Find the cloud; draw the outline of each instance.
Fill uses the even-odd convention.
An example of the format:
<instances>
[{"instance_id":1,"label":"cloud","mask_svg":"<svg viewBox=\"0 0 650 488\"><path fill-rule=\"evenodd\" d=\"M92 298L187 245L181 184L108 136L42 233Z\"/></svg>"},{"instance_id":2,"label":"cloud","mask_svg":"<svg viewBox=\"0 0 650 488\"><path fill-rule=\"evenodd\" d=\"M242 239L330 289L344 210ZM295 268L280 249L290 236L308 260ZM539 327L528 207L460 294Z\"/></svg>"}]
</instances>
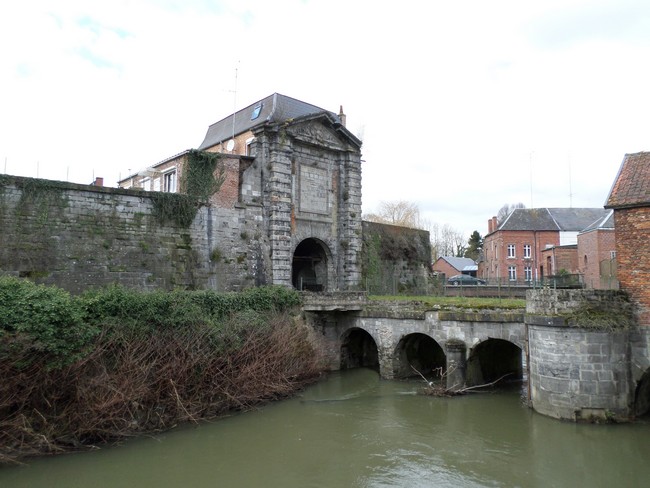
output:
<instances>
[{"instance_id":1,"label":"cloud","mask_svg":"<svg viewBox=\"0 0 650 488\"><path fill-rule=\"evenodd\" d=\"M33 1L0 5L0 75L4 81L0 99L0 155L12 173L39 176L83 182L102 175L109 185L131 172L201 143L208 126L233 111L277 91L336 112L343 104L350 131L363 137L363 211L368 214L383 200L413 200L434 220L471 232L485 230L485 221L505 203L547 206L602 206L624 153L648 149L650 75L644 62L650 55L647 8L640 2L553 0L534 3L514 1L425 2L408 0L399 3L332 0L225 1L191 0L89 2L78 0L57 2Z\"/></svg>"}]
</instances>

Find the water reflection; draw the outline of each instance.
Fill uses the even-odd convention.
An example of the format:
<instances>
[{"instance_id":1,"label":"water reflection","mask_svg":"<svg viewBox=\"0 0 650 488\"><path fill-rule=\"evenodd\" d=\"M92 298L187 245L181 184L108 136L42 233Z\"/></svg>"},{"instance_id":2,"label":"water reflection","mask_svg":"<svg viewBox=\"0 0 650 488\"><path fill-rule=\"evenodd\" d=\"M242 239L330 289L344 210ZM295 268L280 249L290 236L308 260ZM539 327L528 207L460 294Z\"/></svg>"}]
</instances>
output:
<instances>
[{"instance_id":1,"label":"water reflection","mask_svg":"<svg viewBox=\"0 0 650 488\"><path fill-rule=\"evenodd\" d=\"M29 466L0 469L0 486L15 487L227 487L411 487L558 486L642 486L650 474L648 465L650 424L607 426L574 425L539 416L521 404L518 390L451 398L434 398L414 394L421 384L380 380L374 371L362 369L333 374L328 379L308 389L299 397L205 425L188 427L151 438L134 440L121 447L33 461Z\"/></svg>"}]
</instances>

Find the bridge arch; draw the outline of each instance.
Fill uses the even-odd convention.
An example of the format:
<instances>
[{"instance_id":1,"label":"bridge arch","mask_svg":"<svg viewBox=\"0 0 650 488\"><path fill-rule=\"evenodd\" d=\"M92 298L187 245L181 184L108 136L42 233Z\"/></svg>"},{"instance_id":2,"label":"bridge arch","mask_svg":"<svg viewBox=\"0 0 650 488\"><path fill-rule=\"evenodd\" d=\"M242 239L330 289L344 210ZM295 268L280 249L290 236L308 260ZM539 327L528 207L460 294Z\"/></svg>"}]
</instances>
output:
<instances>
[{"instance_id":1,"label":"bridge arch","mask_svg":"<svg viewBox=\"0 0 650 488\"><path fill-rule=\"evenodd\" d=\"M634 414L637 418L643 416L650 414L650 368L648 368L640 379L637 384L635 393Z\"/></svg>"},{"instance_id":2,"label":"bridge arch","mask_svg":"<svg viewBox=\"0 0 650 488\"><path fill-rule=\"evenodd\" d=\"M405 335L401 338L395 348L394 355L396 361L394 364L394 375L398 378L404 378L418 375L413 369L414 368L427 377L439 375L446 370L446 356L442 347L431 336L421 333L413 333Z\"/></svg>"},{"instance_id":3,"label":"bridge arch","mask_svg":"<svg viewBox=\"0 0 650 488\"><path fill-rule=\"evenodd\" d=\"M470 351L467 363L467 385L470 386L489 383L495 381L506 374L508 380L519 379L523 379L522 349L517 345L507 340L494 338L489 338L475 345Z\"/></svg>"},{"instance_id":4,"label":"bridge arch","mask_svg":"<svg viewBox=\"0 0 650 488\"><path fill-rule=\"evenodd\" d=\"M373 338L368 332L361 328L354 327L345 331L341 338L341 358L340 369L349 369L361 367L366 367L379 370L379 356L377 344Z\"/></svg>"},{"instance_id":5,"label":"bridge arch","mask_svg":"<svg viewBox=\"0 0 650 488\"><path fill-rule=\"evenodd\" d=\"M315 238L308 238L301 241L296 247L293 253L292 264L292 283L293 287L299 290L320 291L326 291L328 288L328 284L331 272L329 263L332 262L330 248L322 241Z\"/></svg>"}]
</instances>

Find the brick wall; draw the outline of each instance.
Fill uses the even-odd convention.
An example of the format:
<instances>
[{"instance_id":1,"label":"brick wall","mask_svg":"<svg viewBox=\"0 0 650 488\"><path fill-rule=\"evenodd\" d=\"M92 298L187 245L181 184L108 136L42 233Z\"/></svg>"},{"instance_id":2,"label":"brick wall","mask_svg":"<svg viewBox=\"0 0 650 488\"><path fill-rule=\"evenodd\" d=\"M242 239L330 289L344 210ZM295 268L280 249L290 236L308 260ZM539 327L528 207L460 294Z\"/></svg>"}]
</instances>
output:
<instances>
[{"instance_id":1,"label":"brick wall","mask_svg":"<svg viewBox=\"0 0 650 488\"><path fill-rule=\"evenodd\" d=\"M616 235L614 229L598 229L578 235L578 272L583 275L583 279L586 287L593 288L600 288L605 289L618 287L618 283L615 276L611 277L605 276L601 277L600 263L605 261L608 266L612 259L611 252L615 250ZM615 274L615 260L612 265Z\"/></svg>"},{"instance_id":2,"label":"brick wall","mask_svg":"<svg viewBox=\"0 0 650 488\"><path fill-rule=\"evenodd\" d=\"M541 252L542 261L545 265L545 276L556 275L560 273L564 270L572 274L578 273L578 263L577 246L559 246L546 249Z\"/></svg>"},{"instance_id":3,"label":"brick wall","mask_svg":"<svg viewBox=\"0 0 650 488\"><path fill-rule=\"evenodd\" d=\"M555 231L497 231L485 237L484 250L483 279L508 281L508 266L515 266L517 281L523 281L525 276L525 267L529 265L532 269L532 279L542 279L542 273L547 276L546 263L542 260L541 253L548 245L559 246L559 233ZM531 245L531 259L524 258L524 245ZM515 248L515 258L508 258L508 244L513 244Z\"/></svg>"},{"instance_id":4,"label":"brick wall","mask_svg":"<svg viewBox=\"0 0 650 488\"><path fill-rule=\"evenodd\" d=\"M222 155L219 164L223 169L225 178L218 192L213 195L210 200L212 204L220 208L231 209L239 202L240 172L239 173L240 162L239 157L230 157L227 155Z\"/></svg>"},{"instance_id":5,"label":"brick wall","mask_svg":"<svg viewBox=\"0 0 650 488\"><path fill-rule=\"evenodd\" d=\"M443 259L438 258L434 264L432 268L434 272L444 273L446 278L462 273L456 269Z\"/></svg>"},{"instance_id":6,"label":"brick wall","mask_svg":"<svg viewBox=\"0 0 650 488\"><path fill-rule=\"evenodd\" d=\"M620 288L628 292L632 300L636 304L638 311L638 318L640 326L650 326L650 279L650 208L615 209L616 247Z\"/></svg>"}]
</instances>

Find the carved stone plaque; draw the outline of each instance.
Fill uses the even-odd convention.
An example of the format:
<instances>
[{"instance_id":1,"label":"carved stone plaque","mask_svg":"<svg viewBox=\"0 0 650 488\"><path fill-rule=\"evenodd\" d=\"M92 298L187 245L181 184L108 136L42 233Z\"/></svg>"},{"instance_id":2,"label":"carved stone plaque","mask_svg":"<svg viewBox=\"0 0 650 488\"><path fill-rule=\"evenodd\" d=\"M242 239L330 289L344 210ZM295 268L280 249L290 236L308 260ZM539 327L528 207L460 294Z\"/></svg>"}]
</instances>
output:
<instances>
[{"instance_id":1,"label":"carved stone plaque","mask_svg":"<svg viewBox=\"0 0 650 488\"><path fill-rule=\"evenodd\" d=\"M309 212L321 214L330 214L329 203L330 183L327 171L323 169L302 165L300 168L300 180L299 178L300 192L299 209L303 212Z\"/></svg>"}]
</instances>

